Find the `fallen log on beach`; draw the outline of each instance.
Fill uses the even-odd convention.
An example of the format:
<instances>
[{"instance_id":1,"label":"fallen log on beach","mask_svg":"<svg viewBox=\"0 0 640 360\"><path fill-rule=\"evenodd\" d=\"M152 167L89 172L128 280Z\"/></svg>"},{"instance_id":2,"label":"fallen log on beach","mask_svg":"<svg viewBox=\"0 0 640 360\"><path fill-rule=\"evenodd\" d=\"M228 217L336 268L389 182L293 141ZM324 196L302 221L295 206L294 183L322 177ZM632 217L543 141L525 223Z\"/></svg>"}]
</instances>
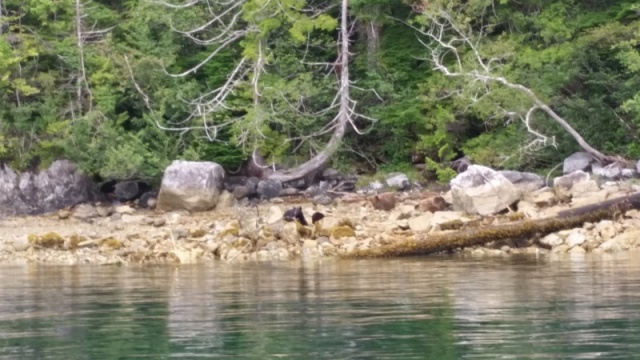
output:
<instances>
[{"instance_id":1,"label":"fallen log on beach","mask_svg":"<svg viewBox=\"0 0 640 360\"><path fill-rule=\"evenodd\" d=\"M364 250L357 250L342 257L349 258L366 258L389 257L418 256L448 251L471 246L482 245L496 240L518 239L539 237L562 230L582 227L584 223L589 222L593 223L621 216L627 211L633 209L640 209L640 192L629 195L560 212L556 217L528 220L522 220L507 224L465 229L459 231L444 233L418 234L413 238L404 239L381 247Z\"/></svg>"}]
</instances>

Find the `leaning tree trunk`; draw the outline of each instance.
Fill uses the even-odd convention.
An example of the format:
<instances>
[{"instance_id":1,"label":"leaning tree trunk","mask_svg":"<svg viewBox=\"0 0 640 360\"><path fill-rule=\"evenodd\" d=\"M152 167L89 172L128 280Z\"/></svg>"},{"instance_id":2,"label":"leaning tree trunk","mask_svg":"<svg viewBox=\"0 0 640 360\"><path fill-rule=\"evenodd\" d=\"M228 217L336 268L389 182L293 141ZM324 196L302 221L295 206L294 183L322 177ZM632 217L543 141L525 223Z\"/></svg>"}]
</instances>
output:
<instances>
[{"instance_id":1,"label":"leaning tree trunk","mask_svg":"<svg viewBox=\"0 0 640 360\"><path fill-rule=\"evenodd\" d=\"M533 90L523 85L509 81L505 76L494 75L494 68L503 62L503 58L499 56L488 58L481 53L478 47L485 34L480 34L477 40L473 34L467 34L463 28L457 26L454 20L455 16L442 9L429 10L421 9L429 23L429 30L423 31L416 28L421 34L430 38L432 43L430 47L434 69L442 72L445 76L454 77L466 77L473 83L479 81L485 84L489 82L499 83L511 89L519 91L528 97L537 108L541 109L573 137L582 149L604 164L620 161L624 159L614 156L606 156L589 144L565 119L560 116L538 97ZM445 65L445 59L450 60L452 65ZM538 136L540 135L529 129L528 130ZM456 70L452 70L449 66L453 66ZM487 86L486 91L492 91Z\"/></svg>"},{"instance_id":2,"label":"leaning tree trunk","mask_svg":"<svg viewBox=\"0 0 640 360\"><path fill-rule=\"evenodd\" d=\"M602 202L560 212L556 217L521 221L513 223L475 228L471 228L449 233L425 234L416 234L415 238L405 239L377 248L358 250L342 256L348 258L399 257L425 255L485 244L499 240L531 238L544 235L562 230L580 227L587 222L594 223L606 219L612 219L631 209L640 209L640 192Z\"/></svg>"},{"instance_id":3,"label":"leaning tree trunk","mask_svg":"<svg viewBox=\"0 0 640 360\"><path fill-rule=\"evenodd\" d=\"M343 140L349 121L350 115L349 101L350 97L349 90L349 70L348 63L349 43L348 20L348 0L342 0L341 12L340 41L340 59L341 73L339 87L340 95L340 103L339 112L336 118L337 124L330 140L322 151L306 162L293 169L271 173L267 178L279 180L283 182L296 180L304 177L310 173L318 170L326 164L337 151Z\"/></svg>"},{"instance_id":4,"label":"leaning tree trunk","mask_svg":"<svg viewBox=\"0 0 640 360\"><path fill-rule=\"evenodd\" d=\"M573 137L581 148L602 163L607 164L619 160L615 157L605 155L591 146L567 121L550 108L547 104L540 100L532 90L522 85L512 83L502 77L496 77L495 80L510 88L518 90L525 94L542 110L548 115Z\"/></svg>"}]
</instances>

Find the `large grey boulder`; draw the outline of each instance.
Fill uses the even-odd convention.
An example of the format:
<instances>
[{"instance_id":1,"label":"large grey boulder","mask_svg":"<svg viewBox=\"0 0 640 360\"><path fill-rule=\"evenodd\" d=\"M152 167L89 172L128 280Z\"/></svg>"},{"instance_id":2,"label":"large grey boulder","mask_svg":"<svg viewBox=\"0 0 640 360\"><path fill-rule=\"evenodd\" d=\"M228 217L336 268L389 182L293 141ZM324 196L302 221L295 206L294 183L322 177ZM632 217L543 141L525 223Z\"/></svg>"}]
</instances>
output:
<instances>
[{"instance_id":1,"label":"large grey boulder","mask_svg":"<svg viewBox=\"0 0 640 360\"><path fill-rule=\"evenodd\" d=\"M480 165L470 165L466 171L456 176L450 183L452 187L452 201L454 210L459 211L463 211L470 214L491 215L503 210L517 201L520 197L520 192L505 176L494 170Z\"/></svg>"},{"instance_id":2,"label":"large grey boulder","mask_svg":"<svg viewBox=\"0 0 640 360\"><path fill-rule=\"evenodd\" d=\"M576 171L588 171L592 163L596 161L593 156L588 153L584 152L577 152L564 159L563 165L563 174L568 174L572 173Z\"/></svg>"},{"instance_id":3,"label":"large grey boulder","mask_svg":"<svg viewBox=\"0 0 640 360\"><path fill-rule=\"evenodd\" d=\"M175 160L172 164L165 169L162 180L156 207L160 210L169 211L174 210L205 211L213 209L217 203L220 194L224 185L224 170L219 164L212 162L198 162Z\"/></svg>"},{"instance_id":4,"label":"large grey boulder","mask_svg":"<svg viewBox=\"0 0 640 360\"><path fill-rule=\"evenodd\" d=\"M0 216L6 216L26 214L39 214L53 211L81 203L98 200L99 196L97 185L79 171L74 164L66 160L56 161L45 171L38 173L27 172L19 174L6 165L0 166Z\"/></svg>"},{"instance_id":5,"label":"large grey boulder","mask_svg":"<svg viewBox=\"0 0 640 360\"><path fill-rule=\"evenodd\" d=\"M520 191L522 195L532 193L542 188L546 185L544 178L534 173L513 171L503 170L505 171L499 171L499 173L509 180Z\"/></svg>"}]
</instances>

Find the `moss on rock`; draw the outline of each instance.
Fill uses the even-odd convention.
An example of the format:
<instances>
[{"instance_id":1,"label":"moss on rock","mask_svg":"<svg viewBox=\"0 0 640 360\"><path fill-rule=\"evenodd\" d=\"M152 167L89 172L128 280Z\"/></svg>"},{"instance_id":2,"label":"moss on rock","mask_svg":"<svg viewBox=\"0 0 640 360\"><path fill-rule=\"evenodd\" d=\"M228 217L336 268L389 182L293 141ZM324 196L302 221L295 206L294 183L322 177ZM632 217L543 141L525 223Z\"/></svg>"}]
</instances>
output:
<instances>
[{"instance_id":1,"label":"moss on rock","mask_svg":"<svg viewBox=\"0 0 640 360\"><path fill-rule=\"evenodd\" d=\"M72 250L78 248L79 244L87 240L87 238L83 236L75 234L74 234L70 236L68 244L68 248Z\"/></svg>"},{"instance_id":2,"label":"moss on rock","mask_svg":"<svg viewBox=\"0 0 640 360\"><path fill-rule=\"evenodd\" d=\"M63 249L65 244L65 240L62 236L57 233L53 232L49 232L42 235L38 236L34 234L29 234L28 239L29 243L36 247L43 248L59 249Z\"/></svg>"},{"instance_id":3,"label":"moss on rock","mask_svg":"<svg viewBox=\"0 0 640 360\"><path fill-rule=\"evenodd\" d=\"M125 245L119 240L113 237L108 237L103 239L102 238L99 242L99 243L102 248L104 248L112 250L116 250L121 248Z\"/></svg>"},{"instance_id":4,"label":"moss on rock","mask_svg":"<svg viewBox=\"0 0 640 360\"><path fill-rule=\"evenodd\" d=\"M339 225L330 229L330 237L335 239L338 240L345 237L355 237L356 235L354 230L352 227L344 225Z\"/></svg>"}]
</instances>

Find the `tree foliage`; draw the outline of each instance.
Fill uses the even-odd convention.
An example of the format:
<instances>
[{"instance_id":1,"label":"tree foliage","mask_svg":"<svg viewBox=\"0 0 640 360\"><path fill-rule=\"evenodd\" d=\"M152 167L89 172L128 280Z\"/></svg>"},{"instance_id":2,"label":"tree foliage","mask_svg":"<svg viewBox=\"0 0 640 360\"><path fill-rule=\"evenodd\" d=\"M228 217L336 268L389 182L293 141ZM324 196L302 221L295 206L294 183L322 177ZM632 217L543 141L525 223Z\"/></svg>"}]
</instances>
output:
<instances>
[{"instance_id":1,"label":"tree foliage","mask_svg":"<svg viewBox=\"0 0 640 360\"><path fill-rule=\"evenodd\" d=\"M326 127L336 113L322 112L334 102L336 90L340 10L338 0L251 0L223 3L200 0L196 6L171 8L158 1L116 0L2 0L0 24L0 159L21 170L36 156L46 164L63 157L75 161L88 173L104 178L156 178L172 159L211 160L233 168L255 148L272 160L289 165L299 164L319 151L332 133ZM415 0L350 0L349 7L350 74L355 111L377 120L372 126L366 118L354 121L353 128L367 131L349 131L335 161L344 169L346 164L364 164L367 169L404 165L423 157L432 168L463 155L492 166L532 170L548 168L579 148L563 129L542 113L536 113L532 124L554 140L555 146L532 150L525 146L531 139L521 122L505 114L527 111L526 99L509 89L492 85L489 96L474 98L478 89L461 80L448 78L433 69L425 39L414 28L426 25L424 14L442 7L456 16L454 20L475 34L485 56L500 58L501 75L532 90L602 152L640 158L640 10L636 1L512 0L425 1ZM245 32L206 62L214 49L207 41L224 30L215 23L190 38L178 32L200 26L235 3L241 12L233 29ZM229 92L225 106L208 113L206 119L193 110L202 105L193 100L224 84L243 58L247 60L234 92ZM181 77L168 76L194 69L198 70ZM183 131L206 124L206 131ZM232 21L235 13L233 8L223 20ZM186 4L174 0L170 5Z\"/></svg>"}]
</instances>

